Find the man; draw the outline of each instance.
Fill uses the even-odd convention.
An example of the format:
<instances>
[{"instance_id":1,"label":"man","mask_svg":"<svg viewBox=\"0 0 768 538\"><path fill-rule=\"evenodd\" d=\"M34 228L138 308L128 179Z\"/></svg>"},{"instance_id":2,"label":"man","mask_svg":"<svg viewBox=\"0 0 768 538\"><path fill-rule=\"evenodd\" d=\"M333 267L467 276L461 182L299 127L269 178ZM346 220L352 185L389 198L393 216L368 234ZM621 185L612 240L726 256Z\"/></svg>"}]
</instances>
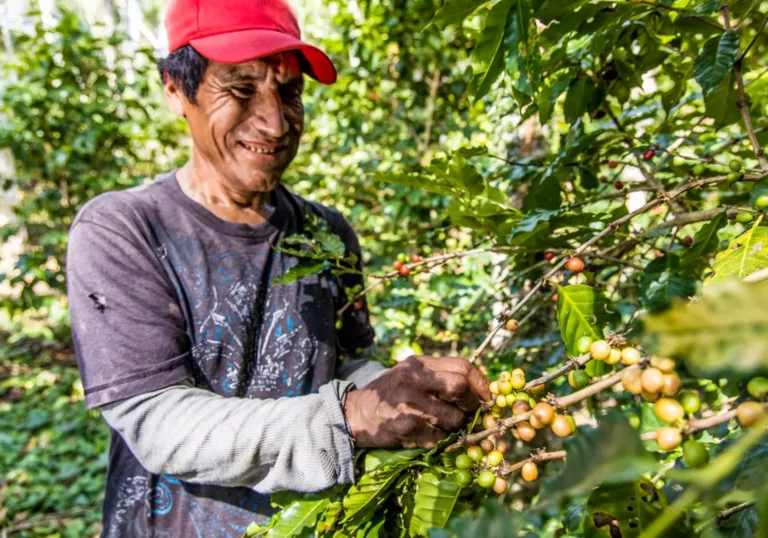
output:
<instances>
[{"instance_id":1,"label":"man","mask_svg":"<svg viewBox=\"0 0 768 538\"><path fill-rule=\"evenodd\" d=\"M353 451L355 447L430 447L453 430L490 395L484 377L463 358L413 357L389 370L353 355L374 345L366 307L348 310L338 331L334 312L346 301L344 288L363 282L358 276L313 275L286 286L271 286L272 279L297 262L272 248L287 236L304 231L307 210L326 219L351 252L360 253L355 232L338 212L295 196L280 184L281 175L295 156L304 124L302 72L328 85L337 78L332 62L322 51L301 41L296 20L285 0L171 0L166 21L171 53L159 65L170 110L187 118L193 145L190 161L145 186L98 196L81 210L71 228L67 264L72 330L88 408L99 407L112 433L104 513L104 537L239 537L250 521L267 519L273 512L265 494L277 490L314 491L354 481Z\"/></svg>"}]
</instances>

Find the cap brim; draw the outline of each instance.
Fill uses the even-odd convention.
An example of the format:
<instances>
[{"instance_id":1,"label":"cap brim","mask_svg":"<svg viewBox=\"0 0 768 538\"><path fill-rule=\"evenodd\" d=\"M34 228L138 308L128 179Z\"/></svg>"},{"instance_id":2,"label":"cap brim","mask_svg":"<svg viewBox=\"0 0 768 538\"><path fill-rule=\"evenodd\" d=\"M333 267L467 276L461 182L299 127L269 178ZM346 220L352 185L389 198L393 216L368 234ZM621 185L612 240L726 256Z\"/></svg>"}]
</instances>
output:
<instances>
[{"instance_id":1,"label":"cap brim","mask_svg":"<svg viewBox=\"0 0 768 538\"><path fill-rule=\"evenodd\" d=\"M311 69L309 75L324 84L333 84L337 78L336 70L330 58L321 50L294 37L283 33L270 30L251 29L208 36L190 40L190 45L203 56L213 61L226 64L235 64L269 56L283 51L294 50L300 51L306 59Z\"/></svg>"}]
</instances>

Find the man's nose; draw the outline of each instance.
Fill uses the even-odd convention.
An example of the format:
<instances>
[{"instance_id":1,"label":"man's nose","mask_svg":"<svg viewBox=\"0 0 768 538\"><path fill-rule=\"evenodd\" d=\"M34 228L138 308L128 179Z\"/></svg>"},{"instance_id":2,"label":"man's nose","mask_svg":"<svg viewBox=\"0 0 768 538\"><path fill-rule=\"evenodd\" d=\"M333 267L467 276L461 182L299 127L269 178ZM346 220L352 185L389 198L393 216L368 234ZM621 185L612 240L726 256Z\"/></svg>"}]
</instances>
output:
<instances>
[{"instance_id":1,"label":"man's nose","mask_svg":"<svg viewBox=\"0 0 768 538\"><path fill-rule=\"evenodd\" d=\"M278 86L275 84L265 84L259 90L255 99L252 100L250 112L254 126L258 129L261 134L274 139L278 139L284 136L289 130L289 123L286 118L284 112L283 105Z\"/></svg>"}]
</instances>

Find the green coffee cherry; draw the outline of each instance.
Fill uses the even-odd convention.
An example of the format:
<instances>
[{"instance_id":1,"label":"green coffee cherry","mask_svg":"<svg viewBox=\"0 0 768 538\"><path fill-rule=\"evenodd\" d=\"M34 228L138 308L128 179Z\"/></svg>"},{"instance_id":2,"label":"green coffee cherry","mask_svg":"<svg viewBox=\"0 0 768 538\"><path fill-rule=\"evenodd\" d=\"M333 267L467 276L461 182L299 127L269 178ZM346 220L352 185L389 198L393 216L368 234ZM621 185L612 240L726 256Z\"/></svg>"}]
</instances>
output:
<instances>
[{"instance_id":1,"label":"green coffee cherry","mask_svg":"<svg viewBox=\"0 0 768 538\"><path fill-rule=\"evenodd\" d=\"M729 162L729 169L733 172L740 172L742 168L742 164L740 160L736 159L734 159Z\"/></svg>"}]
</instances>

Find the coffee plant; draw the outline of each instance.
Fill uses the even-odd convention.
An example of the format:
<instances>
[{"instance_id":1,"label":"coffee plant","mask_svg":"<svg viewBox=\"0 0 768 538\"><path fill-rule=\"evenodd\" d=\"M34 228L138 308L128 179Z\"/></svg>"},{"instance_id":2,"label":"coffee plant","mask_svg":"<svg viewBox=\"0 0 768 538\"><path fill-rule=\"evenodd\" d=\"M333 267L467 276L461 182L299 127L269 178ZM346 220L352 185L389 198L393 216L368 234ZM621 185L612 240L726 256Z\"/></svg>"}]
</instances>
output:
<instances>
[{"instance_id":1,"label":"coffee plant","mask_svg":"<svg viewBox=\"0 0 768 538\"><path fill-rule=\"evenodd\" d=\"M338 313L355 306L363 295L416 289L438 328L452 292L466 299L460 325L443 326L431 340L448 339L489 377L493 398L463 427L430 450L369 450L358 453L356 484L311 494L278 494L272 501L283 510L266 524L252 524L245 536L404 536L743 537L768 535L768 490L766 484L768 365L768 229L765 225L768 192L766 64L768 5L758 0L655 1L448 0L435 10L425 32L438 28L446 38L464 35L471 50L471 79L465 95L486 107L490 120L516 116L519 126L540 124L540 141L524 155L498 141L447 149L418 164L366 176L388 190L411 188L443 203L456 239L439 252L403 251L385 271L368 273L366 289L346 290L350 301ZM318 271L345 271L345 253L326 237L308 236L290 240L299 263L281 283ZM472 269L487 275L472 295L462 274Z\"/></svg>"}]
</instances>

